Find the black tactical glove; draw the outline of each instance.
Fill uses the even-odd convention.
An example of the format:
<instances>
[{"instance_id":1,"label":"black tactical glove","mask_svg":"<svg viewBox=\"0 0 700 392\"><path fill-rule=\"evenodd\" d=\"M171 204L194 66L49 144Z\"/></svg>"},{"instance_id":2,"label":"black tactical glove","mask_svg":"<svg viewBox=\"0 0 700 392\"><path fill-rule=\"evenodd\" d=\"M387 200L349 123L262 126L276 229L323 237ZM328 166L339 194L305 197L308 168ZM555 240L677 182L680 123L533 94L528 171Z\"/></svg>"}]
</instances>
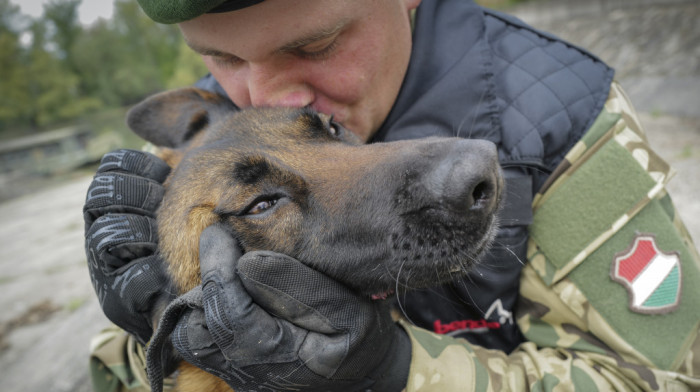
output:
<instances>
[{"instance_id":1,"label":"black tactical glove","mask_svg":"<svg viewBox=\"0 0 700 392\"><path fill-rule=\"evenodd\" d=\"M143 344L150 339L153 329L153 321L174 297L170 289L169 282L162 260L157 256L157 235L155 212L161 201L164 192L162 184L170 170L165 162L151 154L130 150L117 150L104 156L88 191L84 208L86 251L91 279L104 313L111 321L132 334Z\"/></svg>"},{"instance_id":2,"label":"black tactical glove","mask_svg":"<svg viewBox=\"0 0 700 392\"><path fill-rule=\"evenodd\" d=\"M222 226L212 225L204 231L200 240L200 259L203 285L176 299L165 312L148 353L149 371L153 391L159 391L162 377L157 361L160 356L160 346L172 330L172 343L185 360L223 379L236 391L400 391L405 387L411 355L410 342L405 332L391 320L388 304L360 296L339 283L287 256L271 252L251 252L242 256L232 237Z\"/></svg>"}]
</instances>

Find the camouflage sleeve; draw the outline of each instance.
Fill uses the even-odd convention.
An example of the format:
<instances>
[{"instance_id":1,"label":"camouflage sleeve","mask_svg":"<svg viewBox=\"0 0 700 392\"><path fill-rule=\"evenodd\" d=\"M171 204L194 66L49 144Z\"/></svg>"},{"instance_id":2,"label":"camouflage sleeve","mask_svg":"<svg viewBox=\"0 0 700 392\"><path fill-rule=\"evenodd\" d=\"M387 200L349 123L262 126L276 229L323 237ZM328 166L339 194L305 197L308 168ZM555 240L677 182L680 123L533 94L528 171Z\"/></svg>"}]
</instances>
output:
<instances>
[{"instance_id":1,"label":"camouflage sleeve","mask_svg":"<svg viewBox=\"0 0 700 392\"><path fill-rule=\"evenodd\" d=\"M700 257L664 188L673 173L672 169L650 149L633 108L618 85L613 83L608 101L593 126L572 150L534 200L527 265L523 268L517 321L527 340L510 354L474 346L463 340L435 334L404 324L414 347L407 391L600 390L700 391Z\"/></svg>"},{"instance_id":2,"label":"camouflage sleeve","mask_svg":"<svg viewBox=\"0 0 700 392\"><path fill-rule=\"evenodd\" d=\"M90 346L89 370L93 392L150 392L150 387L146 372L146 361L144 349L133 336L116 326L111 326L101 331L91 339ZM173 378L165 378L163 392L173 391L175 382Z\"/></svg>"}]
</instances>

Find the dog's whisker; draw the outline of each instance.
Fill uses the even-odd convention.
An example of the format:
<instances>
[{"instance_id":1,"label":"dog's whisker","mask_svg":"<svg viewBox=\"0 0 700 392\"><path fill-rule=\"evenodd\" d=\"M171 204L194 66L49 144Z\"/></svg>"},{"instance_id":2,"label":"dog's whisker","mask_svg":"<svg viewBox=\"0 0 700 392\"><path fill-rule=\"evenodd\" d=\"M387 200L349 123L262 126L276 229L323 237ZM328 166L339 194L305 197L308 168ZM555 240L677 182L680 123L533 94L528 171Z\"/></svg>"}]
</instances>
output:
<instances>
[{"instance_id":1,"label":"dog's whisker","mask_svg":"<svg viewBox=\"0 0 700 392\"><path fill-rule=\"evenodd\" d=\"M456 135L454 136L459 137L463 126L466 120L467 120L468 114L465 114L462 119L457 129ZM470 138L472 137L472 133L476 122L476 116L473 116L472 124L471 125L469 129L469 133L466 137L466 138ZM480 107L483 101L485 94L486 90L485 89L482 93L476 106L476 110L474 112L476 113Z\"/></svg>"},{"instance_id":2,"label":"dog's whisker","mask_svg":"<svg viewBox=\"0 0 700 392\"><path fill-rule=\"evenodd\" d=\"M508 246L507 245L503 245L503 248L513 256L515 257L520 264L524 266L525 264L521 258Z\"/></svg>"},{"instance_id":3,"label":"dog's whisker","mask_svg":"<svg viewBox=\"0 0 700 392\"><path fill-rule=\"evenodd\" d=\"M404 283L401 283L399 277L401 273L401 271L407 260L403 260L400 265L399 268L398 272L396 276L393 275L387 266L383 264L383 265L385 272L389 278L395 282L395 285L398 290L400 284L401 288L408 289L410 290L411 288L408 284L408 280L409 274L408 276Z\"/></svg>"},{"instance_id":4,"label":"dog's whisker","mask_svg":"<svg viewBox=\"0 0 700 392\"><path fill-rule=\"evenodd\" d=\"M471 303L480 313L484 314L484 311L478 304L474 299L471 293L470 288L471 286L467 284L464 280L460 281L460 282L463 286L467 295L468 296ZM474 282L468 274L470 282L474 283Z\"/></svg>"},{"instance_id":5,"label":"dog's whisker","mask_svg":"<svg viewBox=\"0 0 700 392\"><path fill-rule=\"evenodd\" d=\"M548 175L552 172L551 171L539 165L516 164L515 164L503 164L502 163L501 168L505 169L510 168L521 168L530 170L547 175Z\"/></svg>"},{"instance_id":6,"label":"dog's whisker","mask_svg":"<svg viewBox=\"0 0 700 392\"><path fill-rule=\"evenodd\" d=\"M416 325L409 316L401 302L400 296L399 285L399 277L406 261L404 261L399 268L396 279L395 291L398 305L404 318L413 325ZM406 290L405 292L404 290L404 296L405 294ZM404 300L405 302L405 297Z\"/></svg>"}]
</instances>

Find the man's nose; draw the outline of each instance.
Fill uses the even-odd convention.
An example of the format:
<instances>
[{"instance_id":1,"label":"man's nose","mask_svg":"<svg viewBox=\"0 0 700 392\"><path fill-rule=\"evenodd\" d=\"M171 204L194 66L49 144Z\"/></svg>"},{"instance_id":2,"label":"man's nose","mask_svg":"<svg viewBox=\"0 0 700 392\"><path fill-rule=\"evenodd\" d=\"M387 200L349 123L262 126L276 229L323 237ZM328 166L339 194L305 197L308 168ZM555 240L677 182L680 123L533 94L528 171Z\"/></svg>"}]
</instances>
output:
<instances>
[{"instance_id":1,"label":"man's nose","mask_svg":"<svg viewBox=\"0 0 700 392\"><path fill-rule=\"evenodd\" d=\"M249 72L248 87L252 107L304 107L310 105L315 100L315 95L311 86L304 81L303 77L303 73L290 67L278 67L268 64L259 65L255 64L251 64Z\"/></svg>"}]
</instances>

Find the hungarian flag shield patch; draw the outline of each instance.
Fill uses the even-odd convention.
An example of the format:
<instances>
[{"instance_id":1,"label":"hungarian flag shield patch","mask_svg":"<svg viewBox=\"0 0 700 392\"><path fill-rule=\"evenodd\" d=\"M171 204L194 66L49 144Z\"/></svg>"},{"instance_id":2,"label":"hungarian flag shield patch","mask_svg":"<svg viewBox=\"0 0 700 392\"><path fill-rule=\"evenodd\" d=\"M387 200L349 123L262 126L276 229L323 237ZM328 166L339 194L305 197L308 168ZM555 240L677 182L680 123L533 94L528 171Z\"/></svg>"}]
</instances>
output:
<instances>
[{"instance_id":1,"label":"hungarian flag shield patch","mask_svg":"<svg viewBox=\"0 0 700 392\"><path fill-rule=\"evenodd\" d=\"M641 313L667 313L674 310L679 303L681 288L681 266L679 256L677 252L664 253L657 246L655 236L648 234L640 234L635 237L634 241L628 250L619 253L615 256L610 277L620 283L629 291L629 306L631 310Z\"/></svg>"}]
</instances>

